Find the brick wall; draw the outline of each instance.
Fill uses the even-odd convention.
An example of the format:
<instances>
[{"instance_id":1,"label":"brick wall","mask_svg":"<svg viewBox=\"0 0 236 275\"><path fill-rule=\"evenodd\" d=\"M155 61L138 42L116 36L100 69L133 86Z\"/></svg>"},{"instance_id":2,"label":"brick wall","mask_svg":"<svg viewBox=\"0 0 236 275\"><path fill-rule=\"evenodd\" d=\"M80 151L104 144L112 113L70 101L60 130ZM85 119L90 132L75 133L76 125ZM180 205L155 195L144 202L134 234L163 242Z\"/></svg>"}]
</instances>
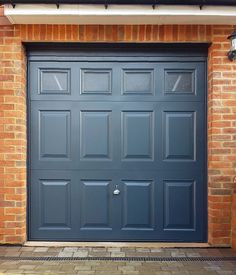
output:
<instances>
[{"instance_id":1,"label":"brick wall","mask_svg":"<svg viewBox=\"0 0 236 275\"><path fill-rule=\"evenodd\" d=\"M26 80L25 73L26 65L24 52L18 37L16 39L14 29L10 26L0 28L0 119L0 187L0 242L14 243L15 242L20 243L24 241L26 237L26 97L25 86Z\"/></svg>"},{"instance_id":2,"label":"brick wall","mask_svg":"<svg viewBox=\"0 0 236 275\"><path fill-rule=\"evenodd\" d=\"M229 245L234 242L236 248L236 190L233 198L233 184L236 174L236 63L228 60L226 55L229 48L227 37L232 31L233 26L197 26L193 25L185 26L162 26L150 25L128 26L114 26L36 25L7 25L0 28L0 124L0 182L1 186L0 199L0 243L23 243L26 239L26 106L26 77L25 72L26 66L24 50L22 46L22 41L85 42L200 42L212 42L209 52L208 75L208 190L208 219L209 243L217 245ZM233 241L231 237L233 231Z\"/></svg>"},{"instance_id":3,"label":"brick wall","mask_svg":"<svg viewBox=\"0 0 236 275\"><path fill-rule=\"evenodd\" d=\"M4 16L4 10L2 6L0 6L0 25L6 25L10 24L9 19L8 21L7 17Z\"/></svg>"},{"instance_id":4,"label":"brick wall","mask_svg":"<svg viewBox=\"0 0 236 275\"><path fill-rule=\"evenodd\" d=\"M234 182L234 187L232 201L232 246L236 252L236 182Z\"/></svg>"},{"instance_id":5,"label":"brick wall","mask_svg":"<svg viewBox=\"0 0 236 275\"><path fill-rule=\"evenodd\" d=\"M231 225L235 227L236 224L231 224L232 216L232 196L233 184L236 174L236 138L235 140L236 126L235 122L236 116L236 63L228 61L226 55L229 48L227 37L232 31L232 26L214 26L212 29L212 45L209 51L209 70L208 109L208 189L209 197L208 201L209 237L209 242L215 244L227 244L231 243Z\"/></svg>"}]
</instances>

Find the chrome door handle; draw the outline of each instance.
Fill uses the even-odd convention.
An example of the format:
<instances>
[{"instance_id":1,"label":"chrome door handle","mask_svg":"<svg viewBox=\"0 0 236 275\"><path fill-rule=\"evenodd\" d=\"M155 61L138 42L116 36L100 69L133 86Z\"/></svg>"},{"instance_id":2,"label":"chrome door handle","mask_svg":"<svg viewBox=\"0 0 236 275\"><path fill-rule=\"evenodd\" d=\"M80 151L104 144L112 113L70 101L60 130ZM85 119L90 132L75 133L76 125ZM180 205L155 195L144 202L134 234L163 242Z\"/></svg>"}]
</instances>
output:
<instances>
[{"instance_id":1,"label":"chrome door handle","mask_svg":"<svg viewBox=\"0 0 236 275\"><path fill-rule=\"evenodd\" d=\"M118 189L118 185L116 185L116 189L113 191L113 195L119 195L120 194L120 190Z\"/></svg>"}]
</instances>

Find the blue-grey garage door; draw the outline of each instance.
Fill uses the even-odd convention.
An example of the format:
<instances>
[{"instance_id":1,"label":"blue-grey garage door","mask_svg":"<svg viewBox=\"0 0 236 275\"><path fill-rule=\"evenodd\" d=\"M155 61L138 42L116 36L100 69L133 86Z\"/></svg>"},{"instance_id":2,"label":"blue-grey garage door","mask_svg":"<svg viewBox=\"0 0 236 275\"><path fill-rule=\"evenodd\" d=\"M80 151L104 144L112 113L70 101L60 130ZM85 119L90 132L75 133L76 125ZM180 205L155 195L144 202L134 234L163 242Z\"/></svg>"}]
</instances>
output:
<instances>
[{"instance_id":1,"label":"blue-grey garage door","mask_svg":"<svg viewBox=\"0 0 236 275\"><path fill-rule=\"evenodd\" d=\"M192 52L186 49L175 54L171 52L139 49L132 51L105 49L94 51L95 47L90 50L58 51L32 51L29 56L29 141L30 145L29 160L29 240L131 240L188 241L205 241L206 233L206 211L205 142L206 138L205 121L206 68L204 52Z\"/></svg>"}]
</instances>

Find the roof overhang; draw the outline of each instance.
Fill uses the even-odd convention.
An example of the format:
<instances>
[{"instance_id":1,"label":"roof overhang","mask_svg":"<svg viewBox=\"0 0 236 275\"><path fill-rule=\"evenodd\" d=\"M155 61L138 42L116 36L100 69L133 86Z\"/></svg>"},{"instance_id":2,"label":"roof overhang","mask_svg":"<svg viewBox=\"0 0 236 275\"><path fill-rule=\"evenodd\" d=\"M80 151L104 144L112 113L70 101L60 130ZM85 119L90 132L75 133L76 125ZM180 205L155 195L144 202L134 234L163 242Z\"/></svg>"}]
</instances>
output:
<instances>
[{"instance_id":1,"label":"roof overhang","mask_svg":"<svg viewBox=\"0 0 236 275\"><path fill-rule=\"evenodd\" d=\"M140 5L111 5L107 8L102 5L92 5L78 4L80 5L63 4L58 8L52 4L36 4L32 5L26 4L19 4L14 7L9 4L5 5L4 13L12 24L120 24L157 24L161 25L166 24L201 24L205 25L209 24L223 24L236 25L236 7L220 6L204 6L200 9L199 6L186 5L184 6L172 5L159 5L154 9L149 5L144 6Z\"/></svg>"},{"instance_id":2,"label":"roof overhang","mask_svg":"<svg viewBox=\"0 0 236 275\"><path fill-rule=\"evenodd\" d=\"M231 5L236 5L236 0L0 0L0 4L11 4L15 5L16 4L109 4L134 5L138 4L147 5L155 5L153 4L160 5L201 5L199 6L208 5L224 5L222 6Z\"/></svg>"}]
</instances>

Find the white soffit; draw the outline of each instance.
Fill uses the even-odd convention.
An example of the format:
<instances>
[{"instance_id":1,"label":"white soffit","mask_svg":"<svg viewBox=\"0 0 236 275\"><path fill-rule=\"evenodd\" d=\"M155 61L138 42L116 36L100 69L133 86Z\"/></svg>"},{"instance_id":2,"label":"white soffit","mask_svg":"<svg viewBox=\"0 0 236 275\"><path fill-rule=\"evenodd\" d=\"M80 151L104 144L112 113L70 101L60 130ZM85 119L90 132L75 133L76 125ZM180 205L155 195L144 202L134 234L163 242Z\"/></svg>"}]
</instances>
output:
<instances>
[{"instance_id":1,"label":"white soffit","mask_svg":"<svg viewBox=\"0 0 236 275\"><path fill-rule=\"evenodd\" d=\"M6 5L4 10L5 14L12 24L120 24L156 24L160 25L167 24L225 24L236 25L236 7L220 6L203 6L201 10L198 6L177 6L158 5L154 10L151 5L146 6L140 5L109 5L107 9L102 5L60 5L58 9L56 5L48 4L35 4L31 5L21 4L17 4L14 9L11 5Z\"/></svg>"}]
</instances>

